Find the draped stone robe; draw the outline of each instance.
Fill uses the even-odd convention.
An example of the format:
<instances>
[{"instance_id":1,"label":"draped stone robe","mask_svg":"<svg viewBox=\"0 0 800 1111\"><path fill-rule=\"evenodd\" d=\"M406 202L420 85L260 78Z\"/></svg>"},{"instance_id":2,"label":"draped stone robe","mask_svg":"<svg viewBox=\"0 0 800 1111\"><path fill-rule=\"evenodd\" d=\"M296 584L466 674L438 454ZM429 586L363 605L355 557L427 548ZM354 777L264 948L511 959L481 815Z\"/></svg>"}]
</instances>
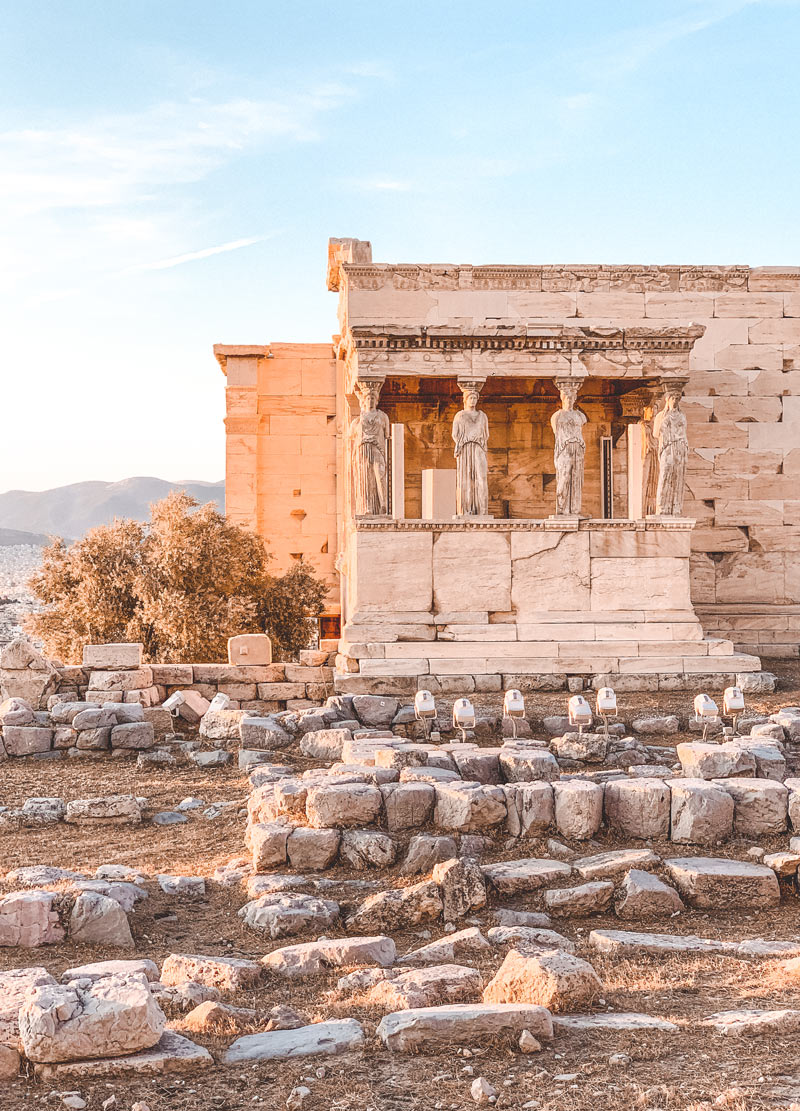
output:
<instances>
[{"instance_id":1,"label":"draped stone robe","mask_svg":"<svg viewBox=\"0 0 800 1111\"><path fill-rule=\"evenodd\" d=\"M556 472L556 511L558 515L578 516L581 510L585 446L582 431L582 427L587 418L582 412L574 409L560 409L551 417L551 424L555 437L554 460Z\"/></svg>"},{"instance_id":2,"label":"draped stone robe","mask_svg":"<svg viewBox=\"0 0 800 1111\"><path fill-rule=\"evenodd\" d=\"M356 515L386 515L388 511L387 466L387 444L389 433L389 420L385 412L376 409L364 411L352 421L351 430L353 439L352 452L354 510Z\"/></svg>"},{"instance_id":3,"label":"draped stone robe","mask_svg":"<svg viewBox=\"0 0 800 1111\"><path fill-rule=\"evenodd\" d=\"M689 451L686 416L677 408L667 408L657 415L654 428L659 442L659 474L656 507L657 515L680 516L682 511Z\"/></svg>"},{"instance_id":4,"label":"draped stone robe","mask_svg":"<svg viewBox=\"0 0 800 1111\"><path fill-rule=\"evenodd\" d=\"M455 445L454 452L457 463L456 486L456 513L460 516L475 515L488 516L488 473L487 450L489 435L488 418L482 410L460 410L454 418L452 434Z\"/></svg>"}]
</instances>

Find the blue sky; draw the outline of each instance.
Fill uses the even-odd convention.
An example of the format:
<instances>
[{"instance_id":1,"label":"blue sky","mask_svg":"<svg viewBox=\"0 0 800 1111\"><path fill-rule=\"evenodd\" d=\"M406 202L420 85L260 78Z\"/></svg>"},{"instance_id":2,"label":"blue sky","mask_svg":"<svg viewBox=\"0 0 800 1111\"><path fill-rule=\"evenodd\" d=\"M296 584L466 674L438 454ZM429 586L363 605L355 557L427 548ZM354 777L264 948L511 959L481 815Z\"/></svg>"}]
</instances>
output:
<instances>
[{"instance_id":1,"label":"blue sky","mask_svg":"<svg viewBox=\"0 0 800 1111\"><path fill-rule=\"evenodd\" d=\"M210 350L214 342L325 341L336 328L335 297L324 288L328 236L370 238L377 261L731 263L800 264L798 189L800 178L800 0L553 0L403 3L216 0L3 0L0 7L0 318L3 346L0 488L40 489L75 481L145 475L216 480L224 473L223 379Z\"/></svg>"}]
</instances>

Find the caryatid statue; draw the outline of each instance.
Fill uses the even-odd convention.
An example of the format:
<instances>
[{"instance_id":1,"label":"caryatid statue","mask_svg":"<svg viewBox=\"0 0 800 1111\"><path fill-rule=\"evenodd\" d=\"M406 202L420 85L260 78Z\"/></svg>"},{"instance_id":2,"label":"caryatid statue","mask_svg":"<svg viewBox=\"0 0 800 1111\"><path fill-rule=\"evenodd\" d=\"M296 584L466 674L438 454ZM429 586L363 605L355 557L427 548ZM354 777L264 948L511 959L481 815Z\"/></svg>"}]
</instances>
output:
<instances>
[{"instance_id":1,"label":"caryatid statue","mask_svg":"<svg viewBox=\"0 0 800 1111\"><path fill-rule=\"evenodd\" d=\"M356 387L361 413L353 419L350 428L351 439L354 509L356 516L372 515L385 516L388 512L387 461L387 445L390 428L389 420L386 414L377 408L381 385L381 381L367 380L356 383Z\"/></svg>"},{"instance_id":2,"label":"caryatid statue","mask_svg":"<svg viewBox=\"0 0 800 1111\"><path fill-rule=\"evenodd\" d=\"M658 443L659 473L656 500L656 514L660 516L680 516L682 512L689 450L686 418L679 406L684 383L680 381L665 381L665 407L656 414L653 424L653 431Z\"/></svg>"},{"instance_id":3,"label":"caryatid statue","mask_svg":"<svg viewBox=\"0 0 800 1111\"><path fill-rule=\"evenodd\" d=\"M656 503L659 472L658 455L658 443L654 431L655 402L652 400L645 404L640 426L642 433L642 510L644 516L653 515L656 511Z\"/></svg>"},{"instance_id":4,"label":"caryatid statue","mask_svg":"<svg viewBox=\"0 0 800 1111\"><path fill-rule=\"evenodd\" d=\"M583 412L574 408L580 386L580 379L560 378L555 381L561 397L561 409L553 414L550 422L555 436L554 459L556 474L556 516L578 516L581 510L585 447L582 430L587 418Z\"/></svg>"},{"instance_id":5,"label":"caryatid statue","mask_svg":"<svg viewBox=\"0 0 800 1111\"><path fill-rule=\"evenodd\" d=\"M453 420L452 433L456 463L456 515L461 516L488 516L488 472L487 449L489 438L488 419L485 412L478 410L479 387L475 384L462 385L463 409L458 412Z\"/></svg>"}]
</instances>

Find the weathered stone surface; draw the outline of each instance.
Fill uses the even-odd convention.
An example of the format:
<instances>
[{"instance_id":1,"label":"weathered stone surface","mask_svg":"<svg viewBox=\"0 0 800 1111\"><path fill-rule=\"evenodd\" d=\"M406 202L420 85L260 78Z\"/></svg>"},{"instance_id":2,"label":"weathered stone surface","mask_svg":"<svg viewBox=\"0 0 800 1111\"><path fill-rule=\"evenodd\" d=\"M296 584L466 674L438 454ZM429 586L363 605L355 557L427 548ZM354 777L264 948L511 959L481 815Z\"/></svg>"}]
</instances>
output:
<instances>
[{"instance_id":1,"label":"weathered stone surface","mask_svg":"<svg viewBox=\"0 0 800 1111\"><path fill-rule=\"evenodd\" d=\"M652 715L643 715L634 719L631 724L633 731L647 735L670 735L678 732L680 723L677 715Z\"/></svg>"},{"instance_id":2,"label":"weathered stone surface","mask_svg":"<svg viewBox=\"0 0 800 1111\"><path fill-rule=\"evenodd\" d=\"M585 763L602 763L607 756L609 743L604 734L568 732L562 736L555 738L551 741L551 748L559 760L574 761Z\"/></svg>"},{"instance_id":3,"label":"weathered stone surface","mask_svg":"<svg viewBox=\"0 0 800 1111\"><path fill-rule=\"evenodd\" d=\"M510 745L506 744L500 751L499 760L502 773L507 782L519 782L539 780L552 781L558 779L560 771L557 761L552 753L543 748Z\"/></svg>"},{"instance_id":4,"label":"weathered stone surface","mask_svg":"<svg viewBox=\"0 0 800 1111\"><path fill-rule=\"evenodd\" d=\"M554 782L554 814L556 827L563 836L579 840L588 840L596 834L602 822L604 789L598 784L583 780Z\"/></svg>"},{"instance_id":5,"label":"weathered stone surface","mask_svg":"<svg viewBox=\"0 0 800 1111\"><path fill-rule=\"evenodd\" d=\"M434 823L440 828L457 831L466 832L488 828L498 824L506 819L507 811L503 789L499 786L457 781L451 783L440 783L435 786L435 802Z\"/></svg>"},{"instance_id":6,"label":"weathered stone surface","mask_svg":"<svg viewBox=\"0 0 800 1111\"><path fill-rule=\"evenodd\" d=\"M676 749L684 777L710 780L719 778L742 777L753 777L756 772L755 756L746 749L737 743L713 744L694 742L679 744Z\"/></svg>"},{"instance_id":7,"label":"weathered stone surface","mask_svg":"<svg viewBox=\"0 0 800 1111\"><path fill-rule=\"evenodd\" d=\"M771 720L775 723L781 725L787 738L793 742L800 742L800 708L796 707L785 707L775 714L771 715Z\"/></svg>"},{"instance_id":8,"label":"weathered stone surface","mask_svg":"<svg viewBox=\"0 0 800 1111\"><path fill-rule=\"evenodd\" d=\"M778 905L780 898L778 880L772 869L758 864L725 859L696 857L692 858L675 858L664 862L666 869L684 899L693 907L702 909L727 908L742 908L765 909Z\"/></svg>"},{"instance_id":9,"label":"weathered stone surface","mask_svg":"<svg viewBox=\"0 0 800 1111\"><path fill-rule=\"evenodd\" d=\"M396 698L383 697L372 695L357 694L353 696L352 706L356 715L363 725L374 728L381 729L389 728L398 710L399 703Z\"/></svg>"},{"instance_id":10,"label":"weathered stone surface","mask_svg":"<svg viewBox=\"0 0 800 1111\"><path fill-rule=\"evenodd\" d=\"M213 1059L207 1050L172 1030L165 1030L155 1046L125 1056L82 1060L55 1064L35 1064L36 1077L49 1082L65 1081L96 1080L112 1077L123 1077L158 1076L164 1074L193 1073L199 1068L206 1068L213 1065Z\"/></svg>"},{"instance_id":11,"label":"weathered stone surface","mask_svg":"<svg viewBox=\"0 0 800 1111\"><path fill-rule=\"evenodd\" d=\"M723 788L732 796L734 804L734 814L733 823L735 831L745 837L756 837L784 832L787 826L789 792L785 786L772 780L760 779L721 779L714 782Z\"/></svg>"},{"instance_id":12,"label":"weathered stone surface","mask_svg":"<svg viewBox=\"0 0 800 1111\"><path fill-rule=\"evenodd\" d=\"M154 982L159 980L159 973L157 965L151 960L142 958L126 960L111 960L96 962L74 967L66 970L61 977L62 982L66 983L75 979L95 980L104 978L110 975L127 976L136 974L145 976L148 981Z\"/></svg>"},{"instance_id":13,"label":"weathered stone surface","mask_svg":"<svg viewBox=\"0 0 800 1111\"><path fill-rule=\"evenodd\" d=\"M484 1002L521 1002L538 1004L554 1011L582 1010L590 1006L601 990L601 982L594 969L588 962L560 949L536 951L532 949L516 948L509 951L495 976L486 987L483 994Z\"/></svg>"},{"instance_id":14,"label":"weathered stone surface","mask_svg":"<svg viewBox=\"0 0 800 1111\"><path fill-rule=\"evenodd\" d=\"M502 787L505 798L507 810L506 828L512 837L539 836L548 830L554 822L553 786L547 781L528 781L506 784Z\"/></svg>"},{"instance_id":15,"label":"weathered stone surface","mask_svg":"<svg viewBox=\"0 0 800 1111\"><path fill-rule=\"evenodd\" d=\"M499 749L469 749L464 745L463 750L457 749L452 754L459 774L464 781L474 781L486 784L497 784L500 780Z\"/></svg>"},{"instance_id":16,"label":"weathered stone surface","mask_svg":"<svg viewBox=\"0 0 800 1111\"><path fill-rule=\"evenodd\" d=\"M624 850L615 850L577 859L573 863L573 868L584 880L612 879L625 873L631 868L645 869L655 867L661 859L649 849L626 849Z\"/></svg>"},{"instance_id":17,"label":"weathered stone surface","mask_svg":"<svg viewBox=\"0 0 800 1111\"><path fill-rule=\"evenodd\" d=\"M551 919L546 913L512 909L501 907L494 910L493 920L500 926L528 926L536 928L547 928L551 923Z\"/></svg>"},{"instance_id":18,"label":"weathered stone surface","mask_svg":"<svg viewBox=\"0 0 800 1111\"><path fill-rule=\"evenodd\" d=\"M678 1032L680 1027L674 1023L651 1015L633 1012L620 1012L616 1013L603 1013L584 1015L560 1015L552 1017L555 1030L580 1031L636 1032L642 1030L654 1030L666 1032Z\"/></svg>"},{"instance_id":19,"label":"weathered stone surface","mask_svg":"<svg viewBox=\"0 0 800 1111\"><path fill-rule=\"evenodd\" d=\"M670 788L660 779L626 779L606 783L604 795L604 808L607 822L613 831L623 837L641 839L659 839L667 836L669 831L670 805Z\"/></svg>"},{"instance_id":20,"label":"weathered stone surface","mask_svg":"<svg viewBox=\"0 0 800 1111\"><path fill-rule=\"evenodd\" d=\"M350 967L362 965L390 967L396 960L396 948L393 939L385 935L324 940L279 948L262 958L262 964L271 972L288 980L317 974L330 967Z\"/></svg>"},{"instance_id":21,"label":"weathered stone surface","mask_svg":"<svg viewBox=\"0 0 800 1111\"><path fill-rule=\"evenodd\" d=\"M13 1079L18 1076L20 1068L20 1055L18 1050L9 1046L0 1043L0 1081Z\"/></svg>"},{"instance_id":22,"label":"weathered stone surface","mask_svg":"<svg viewBox=\"0 0 800 1111\"><path fill-rule=\"evenodd\" d=\"M110 1057L152 1047L159 1041L165 1025L165 1018L144 976L119 977L111 976L83 986L79 980L67 986L42 986L30 992L20 1008L19 1017L20 1036L25 1054L32 1062L70 1061L90 1057Z\"/></svg>"},{"instance_id":23,"label":"weathered stone surface","mask_svg":"<svg viewBox=\"0 0 800 1111\"><path fill-rule=\"evenodd\" d=\"M321 786L313 788L309 791L306 802L306 813L310 825L319 828L337 828L358 827L372 824L378 820L381 810L382 799L380 790L374 786L362 783L346 783Z\"/></svg>"},{"instance_id":24,"label":"weathered stone surface","mask_svg":"<svg viewBox=\"0 0 800 1111\"><path fill-rule=\"evenodd\" d=\"M199 1004L187 1013L183 1020L183 1028L195 1033L212 1034L228 1034L243 1027L252 1027L256 1020L258 1012L252 1008L240 1008L217 1001L209 1000Z\"/></svg>"},{"instance_id":25,"label":"weathered stone surface","mask_svg":"<svg viewBox=\"0 0 800 1111\"><path fill-rule=\"evenodd\" d=\"M396 856L396 846L390 837L377 831L348 829L343 833L339 851L341 856L352 867L357 870L364 870L372 868L387 868L393 864Z\"/></svg>"},{"instance_id":26,"label":"weathered stone surface","mask_svg":"<svg viewBox=\"0 0 800 1111\"><path fill-rule=\"evenodd\" d=\"M800 853L794 852L779 852L765 855L762 859L762 863L766 866L772 868L778 876L787 877L796 875L800 864Z\"/></svg>"},{"instance_id":27,"label":"weathered stone surface","mask_svg":"<svg viewBox=\"0 0 800 1111\"><path fill-rule=\"evenodd\" d=\"M293 741L292 735L281 726L280 722L271 716L260 717L247 714L241 718L239 726L239 736L243 748L257 750L282 750L292 745Z\"/></svg>"},{"instance_id":28,"label":"weathered stone surface","mask_svg":"<svg viewBox=\"0 0 800 1111\"><path fill-rule=\"evenodd\" d=\"M487 935L489 941L493 946L500 947L524 943L526 948L541 948L545 949L556 948L561 949L573 954L576 946L566 937L550 929L528 925L504 925L490 928Z\"/></svg>"},{"instance_id":29,"label":"weathered stone surface","mask_svg":"<svg viewBox=\"0 0 800 1111\"><path fill-rule=\"evenodd\" d=\"M340 761L345 743L352 740L352 733L349 729L334 728L309 732L304 735L300 743L300 749L303 754L312 758L331 762Z\"/></svg>"},{"instance_id":30,"label":"weathered stone surface","mask_svg":"<svg viewBox=\"0 0 800 1111\"><path fill-rule=\"evenodd\" d=\"M668 953L698 953L721 952L735 953L739 943L714 939L706 939L691 935L681 935L615 930L593 930L589 936L589 941L592 946L602 952L611 953L627 951L657 955Z\"/></svg>"},{"instance_id":31,"label":"weathered stone surface","mask_svg":"<svg viewBox=\"0 0 800 1111\"><path fill-rule=\"evenodd\" d=\"M449 860L435 865L432 874L432 880L440 886L443 905L443 915L446 922L454 922L463 917L471 911L486 906L486 885L482 871L477 865L467 860Z\"/></svg>"},{"instance_id":32,"label":"weathered stone surface","mask_svg":"<svg viewBox=\"0 0 800 1111\"><path fill-rule=\"evenodd\" d=\"M384 890L368 897L347 921L348 929L381 929L392 930L438 918L442 912L442 902L438 885L427 880L408 887Z\"/></svg>"},{"instance_id":33,"label":"weathered stone surface","mask_svg":"<svg viewBox=\"0 0 800 1111\"><path fill-rule=\"evenodd\" d=\"M430 942L404 955L401 964L406 965L441 964L458 962L481 956L491 949L491 944L483 935L478 927L471 927L446 935L438 940Z\"/></svg>"},{"instance_id":34,"label":"weathered stone surface","mask_svg":"<svg viewBox=\"0 0 800 1111\"><path fill-rule=\"evenodd\" d=\"M218 709L209 708L201 719L199 732L201 736L210 740L239 740L241 722L244 715L242 711L233 709Z\"/></svg>"},{"instance_id":35,"label":"weathered stone surface","mask_svg":"<svg viewBox=\"0 0 800 1111\"><path fill-rule=\"evenodd\" d=\"M279 867L286 863L288 839L293 830L293 826L283 820L261 823L248 823L246 834L246 844L252 855L252 863L256 872L263 872L275 867Z\"/></svg>"},{"instance_id":36,"label":"weathered stone surface","mask_svg":"<svg viewBox=\"0 0 800 1111\"><path fill-rule=\"evenodd\" d=\"M435 864L441 861L457 857L457 848L455 840L451 837L442 835L418 834L411 838L402 869L404 874L411 875L430 872Z\"/></svg>"},{"instance_id":37,"label":"weathered stone surface","mask_svg":"<svg viewBox=\"0 0 800 1111\"><path fill-rule=\"evenodd\" d=\"M38 725L4 725L2 739L7 755L17 757L31 755L49 751L52 744L53 730L49 727Z\"/></svg>"},{"instance_id":38,"label":"weathered stone surface","mask_svg":"<svg viewBox=\"0 0 800 1111\"><path fill-rule=\"evenodd\" d=\"M387 825L388 829L393 832L405 829L418 828L427 824L430 820L433 812L435 797L434 789L431 784L419 782L415 783L389 783L381 786Z\"/></svg>"},{"instance_id":39,"label":"weathered stone surface","mask_svg":"<svg viewBox=\"0 0 800 1111\"><path fill-rule=\"evenodd\" d=\"M65 819L68 823L107 825L132 824L140 822L142 818L141 805L137 798L131 795L112 795L71 801L67 804Z\"/></svg>"},{"instance_id":40,"label":"weathered stone surface","mask_svg":"<svg viewBox=\"0 0 800 1111\"><path fill-rule=\"evenodd\" d=\"M222 1059L223 1064L232 1065L247 1061L282 1059L320 1055L331 1055L360 1048L364 1043L364 1034L360 1023L353 1019L343 1019L324 1022L289 1030L277 1030L245 1036L236 1040L225 1053Z\"/></svg>"},{"instance_id":41,"label":"weathered stone surface","mask_svg":"<svg viewBox=\"0 0 800 1111\"><path fill-rule=\"evenodd\" d=\"M568 877L572 870L569 865L559 861L529 858L496 863L482 866L482 871L486 879L499 894L508 895L533 891Z\"/></svg>"},{"instance_id":42,"label":"weathered stone surface","mask_svg":"<svg viewBox=\"0 0 800 1111\"><path fill-rule=\"evenodd\" d=\"M155 732L153 723L142 721L119 724L111 728L110 741L112 749L132 749L139 750L152 748L155 743Z\"/></svg>"},{"instance_id":43,"label":"weathered stone surface","mask_svg":"<svg viewBox=\"0 0 800 1111\"><path fill-rule=\"evenodd\" d=\"M57 983L44 967L36 966L0 972L0 1046L7 1046L19 1051L22 1047L19 1034L18 1016L20 1008L28 992L38 987L53 986Z\"/></svg>"},{"instance_id":44,"label":"weathered stone surface","mask_svg":"<svg viewBox=\"0 0 800 1111\"><path fill-rule=\"evenodd\" d=\"M53 892L31 891L29 892L15 892L0 898L0 946L18 946L26 948L34 948L41 945L58 943L64 940L65 934L54 905L57 897Z\"/></svg>"},{"instance_id":45,"label":"weathered stone surface","mask_svg":"<svg viewBox=\"0 0 800 1111\"><path fill-rule=\"evenodd\" d=\"M676 842L712 845L729 839L733 833L734 805L732 796L722 787L703 779L689 778L681 779L670 780L671 800L671 822L670 839Z\"/></svg>"},{"instance_id":46,"label":"weathered stone surface","mask_svg":"<svg viewBox=\"0 0 800 1111\"><path fill-rule=\"evenodd\" d=\"M631 869L624 878L621 889L622 897L616 909L617 916L626 919L643 919L675 915L685 909L682 900L676 890L651 873L637 869Z\"/></svg>"},{"instance_id":47,"label":"weathered stone surface","mask_svg":"<svg viewBox=\"0 0 800 1111\"><path fill-rule=\"evenodd\" d=\"M377 1030L378 1036L389 1050L403 1052L414 1052L425 1047L437 1048L452 1045L478 1045L488 1038L505 1038L515 1044L523 1030L529 1030L537 1039L546 1040L552 1037L552 1021L549 1011L544 1007L519 1003L478 1004L455 1004L402 1011L384 1016Z\"/></svg>"},{"instance_id":48,"label":"weathered stone surface","mask_svg":"<svg viewBox=\"0 0 800 1111\"><path fill-rule=\"evenodd\" d=\"M593 881L571 888L547 890L544 895L544 903L548 912L555 916L584 916L602 912L608 908L614 895L614 884L610 881Z\"/></svg>"},{"instance_id":49,"label":"weathered stone surface","mask_svg":"<svg viewBox=\"0 0 800 1111\"><path fill-rule=\"evenodd\" d=\"M718 1012L705 1019L703 1025L711 1027L716 1034L745 1036L794 1033L800 1029L800 1010L788 1009L762 1010L752 1010L743 1009Z\"/></svg>"},{"instance_id":50,"label":"weathered stone surface","mask_svg":"<svg viewBox=\"0 0 800 1111\"><path fill-rule=\"evenodd\" d=\"M164 874L156 874L156 881L163 892L168 895L190 897L205 895L205 880L201 877Z\"/></svg>"},{"instance_id":51,"label":"weathered stone surface","mask_svg":"<svg viewBox=\"0 0 800 1111\"><path fill-rule=\"evenodd\" d=\"M93 670L90 675L89 686L90 690L107 692L116 691L124 692L149 688L153 685L152 669L148 666L143 666L135 669L105 670Z\"/></svg>"},{"instance_id":52,"label":"weathered stone surface","mask_svg":"<svg viewBox=\"0 0 800 1111\"><path fill-rule=\"evenodd\" d=\"M160 978L162 983L169 985L177 985L190 980L227 992L243 991L256 985L261 978L263 970L259 962L240 958L236 958L172 953L164 960Z\"/></svg>"},{"instance_id":53,"label":"weathered stone surface","mask_svg":"<svg viewBox=\"0 0 800 1111\"><path fill-rule=\"evenodd\" d=\"M454 964L440 964L427 966L402 973L381 981L372 986L366 995L366 1003L394 1010L405 1010L430 1006L438 1002L453 1003L474 1001L480 994L483 984L482 976L475 968Z\"/></svg>"},{"instance_id":54,"label":"weathered stone surface","mask_svg":"<svg viewBox=\"0 0 800 1111\"><path fill-rule=\"evenodd\" d=\"M338 903L330 900L321 900L308 895L292 893L268 893L246 904L238 913L251 928L265 931L273 938L292 936L309 928L326 928L337 920L339 913Z\"/></svg>"},{"instance_id":55,"label":"weathered stone surface","mask_svg":"<svg viewBox=\"0 0 800 1111\"><path fill-rule=\"evenodd\" d=\"M321 871L331 867L338 855L341 838L341 832L337 829L321 829L306 827L297 827L292 830L287 841L287 854L289 865L302 871Z\"/></svg>"},{"instance_id":56,"label":"weathered stone surface","mask_svg":"<svg viewBox=\"0 0 800 1111\"><path fill-rule=\"evenodd\" d=\"M69 935L72 942L83 944L101 945L129 949L133 948L134 944L127 915L117 901L97 892L85 891L76 898L69 920Z\"/></svg>"},{"instance_id":57,"label":"weathered stone surface","mask_svg":"<svg viewBox=\"0 0 800 1111\"><path fill-rule=\"evenodd\" d=\"M21 726L32 725L35 720L33 706L23 698L13 697L0 702L0 725L5 729L11 726Z\"/></svg>"},{"instance_id":58,"label":"weathered stone surface","mask_svg":"<svg viewBox=\"0 0 800 1111\"><path fill-rule=\"evenodd\" d=\"M142 662L143 645L139 643L110 643L96 645L88 644L83 646L83 668L90 670L127 670L140 669Z\"/></svg>"}]
</instances>

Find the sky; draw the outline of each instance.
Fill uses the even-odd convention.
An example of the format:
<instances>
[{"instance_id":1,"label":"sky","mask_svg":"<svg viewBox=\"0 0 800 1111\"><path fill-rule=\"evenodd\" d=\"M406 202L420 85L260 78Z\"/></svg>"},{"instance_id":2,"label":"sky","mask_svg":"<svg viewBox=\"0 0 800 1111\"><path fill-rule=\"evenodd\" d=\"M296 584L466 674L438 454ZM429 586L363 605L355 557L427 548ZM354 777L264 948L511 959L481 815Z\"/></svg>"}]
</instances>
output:
<instances>
[{"instance_id":1,"label":"sky","mask_svg":"<svg viewBox=\"0 0 800 1111\"><path fill-rule=\"evenodd\" d=\"M800 265L800 69L800 0L358 0L0 0L0 489L38 490L85 480L116 481L133 475L216 480L224 475L224 378L212 354L213 343L325 342L336 329L336 297L324 287L328 237L371 239L375 261L490 263L731 263Z\"/></svg>"}]
</instances>

